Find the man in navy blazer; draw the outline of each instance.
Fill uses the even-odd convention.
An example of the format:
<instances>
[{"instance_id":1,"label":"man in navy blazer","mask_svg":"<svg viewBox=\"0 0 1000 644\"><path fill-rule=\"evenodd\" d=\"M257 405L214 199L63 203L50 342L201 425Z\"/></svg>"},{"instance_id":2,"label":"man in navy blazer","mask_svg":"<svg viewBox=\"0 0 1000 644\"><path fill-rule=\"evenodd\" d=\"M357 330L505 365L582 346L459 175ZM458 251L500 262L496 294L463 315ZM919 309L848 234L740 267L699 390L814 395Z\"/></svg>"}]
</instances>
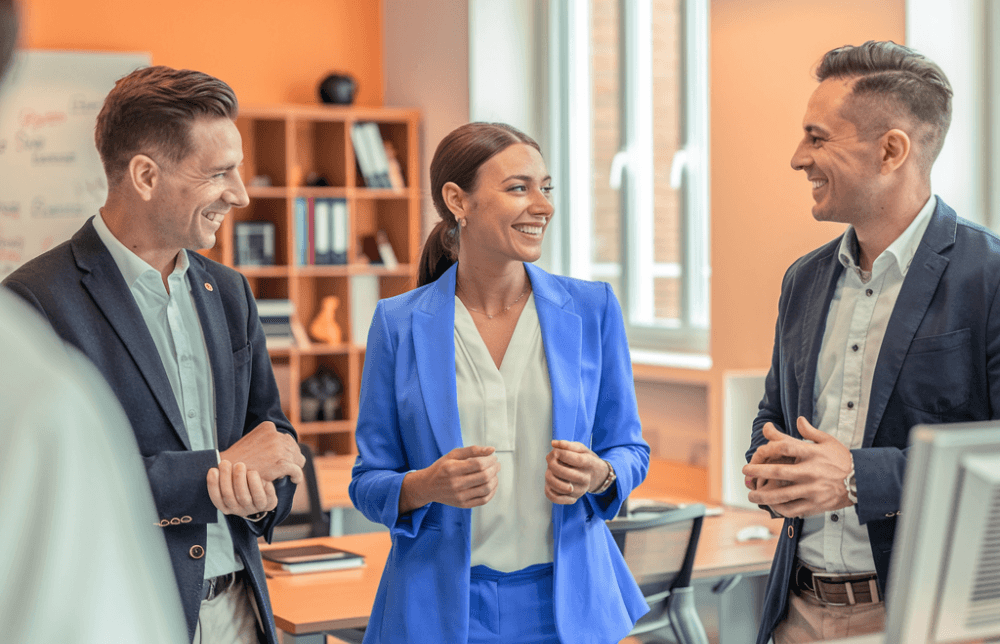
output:
<instances>
[{"instance_id":1,"label":"man in navy blazer","mask_svg":"<svg viewBox=\"0 0 1000 644\"><path fill-rule=\"evenodd\" d=\"M909 431L915 424L981 420L1000 417L1000 241L994 234L961 218L930 190L930 172L950 123L952 90L941 68L910 49L886 42L868 42L861 46L839 48L826 54L815 73L820 83L809 102L803 124L805 134L792 159L793 169L804 171L813 188L815 219L850 224L844 235L794 262L782 283L772 362L744 470L751 500L786 518L771 571L757 644L814 641L884 630L884 595L906 464Z\"/></svg>"},{"instance_id":2,"label":"man in navy blazer","mask_svg":"<svg viewBox=\"0 0 1000 644\"><path fill-rule=\"evenodd\" d=\"M238 109L235 95L225 83L200 72L154 67L136 71L116 83L97 119L96 140L108 180L109 196L99 215L87 221L73 238L22 266L3 282L43 314L59 335L87 355L105 377L125 409L138 441L176 577L161 581L178 588L190 636L204 642L277 642L256 537L268 537L289 511L295 483L301 481L303 460L291 425L284 416L251 289L242 275L189 250L211 248L226 212L249 202L238 171L242 156L240 136L233 120Z\"/></svg>"}]
</instances>

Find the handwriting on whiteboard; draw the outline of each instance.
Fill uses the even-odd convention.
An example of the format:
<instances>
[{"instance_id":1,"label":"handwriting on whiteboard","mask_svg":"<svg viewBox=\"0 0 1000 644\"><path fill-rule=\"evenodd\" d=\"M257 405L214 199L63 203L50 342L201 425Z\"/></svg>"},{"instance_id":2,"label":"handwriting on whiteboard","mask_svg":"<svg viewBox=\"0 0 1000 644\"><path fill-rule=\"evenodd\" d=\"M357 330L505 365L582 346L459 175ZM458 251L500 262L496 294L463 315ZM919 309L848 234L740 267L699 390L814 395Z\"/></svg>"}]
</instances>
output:
<instances>
[{"instance_id":1,"label":"handwriting on whiteboard","mask_svg":"<svg viewBox=\"0 0 1000 644\"><path fill-rule=\"evenodd\" d=\"M70 238L103 204L107 194L106 180L94 142L95 121L107 93L118 79L151 62L146 54L112 54L42 51L25 51L18 54L0 95L0 280L28 260Z\"/></svg>"}]
</instances>

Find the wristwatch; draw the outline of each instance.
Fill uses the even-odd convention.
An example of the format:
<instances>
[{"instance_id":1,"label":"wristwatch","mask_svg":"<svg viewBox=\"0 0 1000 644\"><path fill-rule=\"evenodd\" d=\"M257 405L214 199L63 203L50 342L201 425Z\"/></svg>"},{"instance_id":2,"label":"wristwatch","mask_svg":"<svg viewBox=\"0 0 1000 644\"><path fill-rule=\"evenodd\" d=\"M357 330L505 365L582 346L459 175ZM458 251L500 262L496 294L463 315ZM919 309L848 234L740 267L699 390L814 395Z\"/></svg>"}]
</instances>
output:
<instances>
[{"instance_id":1,"label":"wristwatch","mask_svg":"<svg viewBox=\"0 0 1000 644\"><path fill-rule=\"evenodd\" d=\"M604 461L608 466L608 473L606 479L598 489L591 493L597 495L601 494L607 491L616 480L616 475L610 462L606 460Z\"/></svg>"}]
</instances>

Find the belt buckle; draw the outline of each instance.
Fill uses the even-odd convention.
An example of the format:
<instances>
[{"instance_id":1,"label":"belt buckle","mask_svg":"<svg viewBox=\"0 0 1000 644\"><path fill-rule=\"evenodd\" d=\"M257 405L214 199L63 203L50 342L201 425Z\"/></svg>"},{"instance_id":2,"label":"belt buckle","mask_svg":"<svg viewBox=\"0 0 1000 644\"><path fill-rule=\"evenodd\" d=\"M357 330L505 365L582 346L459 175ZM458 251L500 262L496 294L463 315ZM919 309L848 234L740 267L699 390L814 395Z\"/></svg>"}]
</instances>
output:
<instances>
[{"instance_id":1,"label":"belt buckle","mask_svg":"<svg viewBox=\"0 0 1000 644\"><path fill-rule=\"evenodd\" d=\"M236 572L225 574L205 580L209 586L207 593L204 592L203 601L209 601L217 597L235 583Z\"/></svg>"},{"instance_id":2,"label":"belt buckle","mask_svg":"<svg viewBox=\"0 0 1000 644\"><path fill-rule=\"evenodd\" d=\"M215 589L216 583L216 577L212 577L203 581L208 585L207 591L203 588L202 597L202 601L209 601L214 598Z\"/></svg>"},{"instance_id":3,"label":"belt buckle","mask_svg":"<svg viewBox=\"0 0 1000 644\"><path fill-rule=\"evenodd\" d=\"M815 596L818 600L827 605L834 606L847 606L856 604L852 585L850 581L846 582L835 582L831 580L844 576L843 575L824 572L812 572L814 591ZM825 594L821 590L820 582L828 584L833 584L844 585L847 592L848 602L834 602L825 598Z\"/></svg>"},{"instance_id":4,"label":"belt buckle","mask_svg":"<svg viewBox=\"0 0 1000 644\"><path fill-rule=\"evenodd\" d=\"M801 561L796 560L794 565L793 580L796 587L800 589L804 589L810 591L815 595L815 583L813 586L809 586L801 582L801 575L804 570L808 574L811 582L812 571L800 562Z\"/></svg>"}]
</instances>

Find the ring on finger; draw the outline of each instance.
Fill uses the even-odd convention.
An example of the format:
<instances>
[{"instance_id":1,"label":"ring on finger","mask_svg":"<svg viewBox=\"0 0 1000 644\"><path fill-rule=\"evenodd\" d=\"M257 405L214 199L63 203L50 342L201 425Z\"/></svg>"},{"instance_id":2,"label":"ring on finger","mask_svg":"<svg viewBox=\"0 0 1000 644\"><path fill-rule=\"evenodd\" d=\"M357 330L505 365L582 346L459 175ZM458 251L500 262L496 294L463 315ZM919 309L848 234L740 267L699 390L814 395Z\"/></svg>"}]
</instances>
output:
<instances>
[{"instance_id":1,"label":"ring on finger","mask_svg":"<svg viewBox=\"0 0 1000 644\"><path fill-rule=\"evenodd\" d=\"M570 483L570 492L568 493L572 495L574 491L574 487L572 483Z\"/></svg>"}]
</instances>

